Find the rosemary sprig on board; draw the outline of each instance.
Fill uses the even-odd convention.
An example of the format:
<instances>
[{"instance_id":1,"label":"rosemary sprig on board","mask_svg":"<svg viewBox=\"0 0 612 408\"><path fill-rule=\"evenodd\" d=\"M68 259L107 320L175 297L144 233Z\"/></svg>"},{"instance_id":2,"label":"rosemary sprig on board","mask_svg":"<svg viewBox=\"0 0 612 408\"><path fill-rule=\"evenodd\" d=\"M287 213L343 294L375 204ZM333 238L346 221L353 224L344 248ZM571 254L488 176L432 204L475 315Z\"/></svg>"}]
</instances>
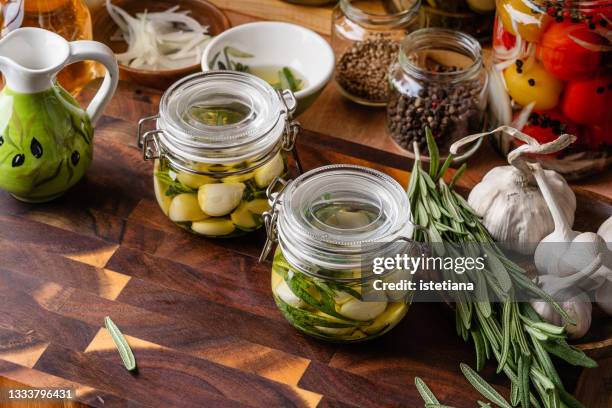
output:
<instances>
[{"instance_id":1,"label":"rosemary sprig on board","mask_svg":"<svg viewBox=\"0 0 612 408\"><path fill-rule=\"evenodd\" d=\"M564 329L544 322L528 303L515 302L515 290L520 289L541 299L549 301L566 321L570 321L569 317L551 298L529 279L524 270L505 256L469 205L453 188L465 170L465 165L460 167L448 185L444 178L453 159L452 154L441 165L438 149L430 130L426 129L427 142L430 155L429 171L424 170L416 146L415 151L417 155L407 190L415 223L424 228L426 232L419 230L415 232L415 240L432 243L481 244L487 255L487 268L480 274L461 278L477 280L473 284L480 292L477 301L465 296L457 301L455 309L457 334L467 341L472 338L476 351L476 367L479 371L488 359L495 358L498 372L504 372L511 382L511 402L524 408L531 406L538 408L584 407L566 391L550 357L551 353L571 364L586 367L593 367L597 364L582 352L568 345L565 339ZM462 370L470 375L470 382L482 386L482 382L469 367L462 365ZM489 294L505 301L493 303L482 299L490 299ZM507 402L491 400L494 404L506 407ZM442 271L443 274L453 274L453 271Z\"/></svg>"}]
</instances>

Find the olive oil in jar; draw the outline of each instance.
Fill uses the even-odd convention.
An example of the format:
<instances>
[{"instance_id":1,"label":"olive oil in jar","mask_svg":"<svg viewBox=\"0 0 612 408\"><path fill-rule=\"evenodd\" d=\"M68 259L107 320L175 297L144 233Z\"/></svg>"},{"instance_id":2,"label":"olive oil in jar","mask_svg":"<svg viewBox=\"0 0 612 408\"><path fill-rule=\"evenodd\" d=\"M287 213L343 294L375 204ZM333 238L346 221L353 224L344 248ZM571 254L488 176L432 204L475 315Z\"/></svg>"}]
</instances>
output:
<instances>
[{"instance_id":1,"label":"olive oil in jar","mask_svg":"<svg viewBox=\"0 0 612 408\"><path fill-rule=\"evenodd\" d=\"M23 27L38 27L55 32L69 41L84 40L89 40L93 38L90 12L84 0L25 0L23 6ZM98 76L98 67L93 61L84 61L75 63L63 69L58 76L58 81L66 90L75 96L88 83Z\"/></svg>"}]
</instances>

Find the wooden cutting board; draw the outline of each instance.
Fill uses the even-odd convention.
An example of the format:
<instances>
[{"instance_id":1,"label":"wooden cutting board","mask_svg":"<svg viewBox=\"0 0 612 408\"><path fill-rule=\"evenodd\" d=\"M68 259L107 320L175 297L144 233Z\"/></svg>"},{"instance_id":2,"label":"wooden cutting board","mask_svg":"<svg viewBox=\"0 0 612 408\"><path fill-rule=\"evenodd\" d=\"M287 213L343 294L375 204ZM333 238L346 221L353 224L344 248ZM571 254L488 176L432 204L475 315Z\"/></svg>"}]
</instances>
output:
<instances>
[{"instance_id":1,"label":"wooden cutting board","mask_svg":"<svg viewBox=\"0 0 612 408\"><path fill-rule=\"evenodd\" d=\"M0 192L0 376L33 387L74 387L79 401L95 407L215 407L247 406L264 407L414 407L423 405L413 384L415 375L423 378L443 402L458 407L472 407L479 397L460 374L458 362L475 363L471 345L463 343L455 334L453 318L438 304L415 304L398 327L378 340L356 345L326 344L302 335L290 326L275 308L270 289L270 265L256 263L264 237L261 231L246 238L215 240L196 237L174 226L158 209L152 189L152 164L144 161L135 145L136 121L157 111L158 94L123 83L96 131L94 161L85 179L63 197L49 204L28 205ZM299 138L299 151L306 170L330 163L355 163L383 170L406 185L408 162L387 161L385 152L306 131ZM102 321L107 314L112 317L132 345L139 368L137 373L126 372ZM599 202L581 223L594 223L612 213L612 205ZM483 375L507 395L507 381L489 366ZM580 370L563 366L562 373L569 389L574 389Z\"/></svg>"}]
</instances>

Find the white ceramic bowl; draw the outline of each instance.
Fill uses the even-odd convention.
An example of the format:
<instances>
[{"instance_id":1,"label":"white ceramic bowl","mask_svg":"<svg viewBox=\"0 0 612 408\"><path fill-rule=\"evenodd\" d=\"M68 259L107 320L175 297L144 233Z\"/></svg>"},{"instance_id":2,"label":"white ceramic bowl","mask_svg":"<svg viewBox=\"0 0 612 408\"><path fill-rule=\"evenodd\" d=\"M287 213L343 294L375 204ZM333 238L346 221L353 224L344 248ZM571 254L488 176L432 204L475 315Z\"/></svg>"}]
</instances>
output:
<instances>
[{"instance_id":1,"label":"white ceramic bowl","mask_svg":"<svg viewBox=\"0 0 612 408\"><path fill-rule=\"evenodd\" d=\"M234 27L216 36L209 44L203 54L202 61L203 72L219 68L210 66L215 56L227 46L249 53L253 57L247 58L230 57L234 61L239 62L253 67L266 66L288 67L298 72L305 80L306 86L295 94L298 103L297 114L304 112L315 100L332 77L334 66L334 54L328 42L315 32L300 26L288 23L278 22L255 22Z\"/></svg>"}]
</instances>

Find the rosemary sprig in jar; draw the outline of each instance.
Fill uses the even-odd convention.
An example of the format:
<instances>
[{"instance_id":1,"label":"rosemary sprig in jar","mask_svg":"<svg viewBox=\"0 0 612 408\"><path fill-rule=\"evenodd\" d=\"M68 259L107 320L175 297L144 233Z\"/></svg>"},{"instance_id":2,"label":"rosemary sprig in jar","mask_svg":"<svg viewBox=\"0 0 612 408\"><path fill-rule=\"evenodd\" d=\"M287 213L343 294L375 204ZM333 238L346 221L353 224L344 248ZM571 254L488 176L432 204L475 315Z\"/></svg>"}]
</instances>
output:
<instances>
[{"instance_id":1,"label":"rosemary sprig in jar","mask_svg":"<svg viewBox=\"0 0 612 408\"><path fill-rule=\"evenodd\" d=\"M557 312L567 321L572 321L553 299L529 279L524 270L505 256L464 198L455 191L454 187L466 168L465 164L458 169L449 184L444 178L453 159L451 154L444 163L440 162L439 152L430 129L425 129L430 157L429 171L423 169L417 146L415 146L416 158L408 188L408 193L414 222L425 229L426 233L420 230L415 233L415 240L432 243L479 244L486 248L487 258L487 268L479 276L462 278L479 280L473 284L480 291L478 300L465 297L457 301L455 309L457 334L467 341L472 338L476 352L476 370L480 371L488 359L494 357L497 362L497 372L504 372L511 382L511 405L551 408L566 406L571 408L583 406L564 387L550 356L554 355L573 365L585 367L595 367L596 363L581 351L567 344L564 329L544 322L528 303L518 303L515 299L515 290L522 290L538 298L551 302ZM490 302L485 300L489 294L493 294L504 302ZM452 271L441 271L448 274Z\"/></svg>"}]
</instances>

